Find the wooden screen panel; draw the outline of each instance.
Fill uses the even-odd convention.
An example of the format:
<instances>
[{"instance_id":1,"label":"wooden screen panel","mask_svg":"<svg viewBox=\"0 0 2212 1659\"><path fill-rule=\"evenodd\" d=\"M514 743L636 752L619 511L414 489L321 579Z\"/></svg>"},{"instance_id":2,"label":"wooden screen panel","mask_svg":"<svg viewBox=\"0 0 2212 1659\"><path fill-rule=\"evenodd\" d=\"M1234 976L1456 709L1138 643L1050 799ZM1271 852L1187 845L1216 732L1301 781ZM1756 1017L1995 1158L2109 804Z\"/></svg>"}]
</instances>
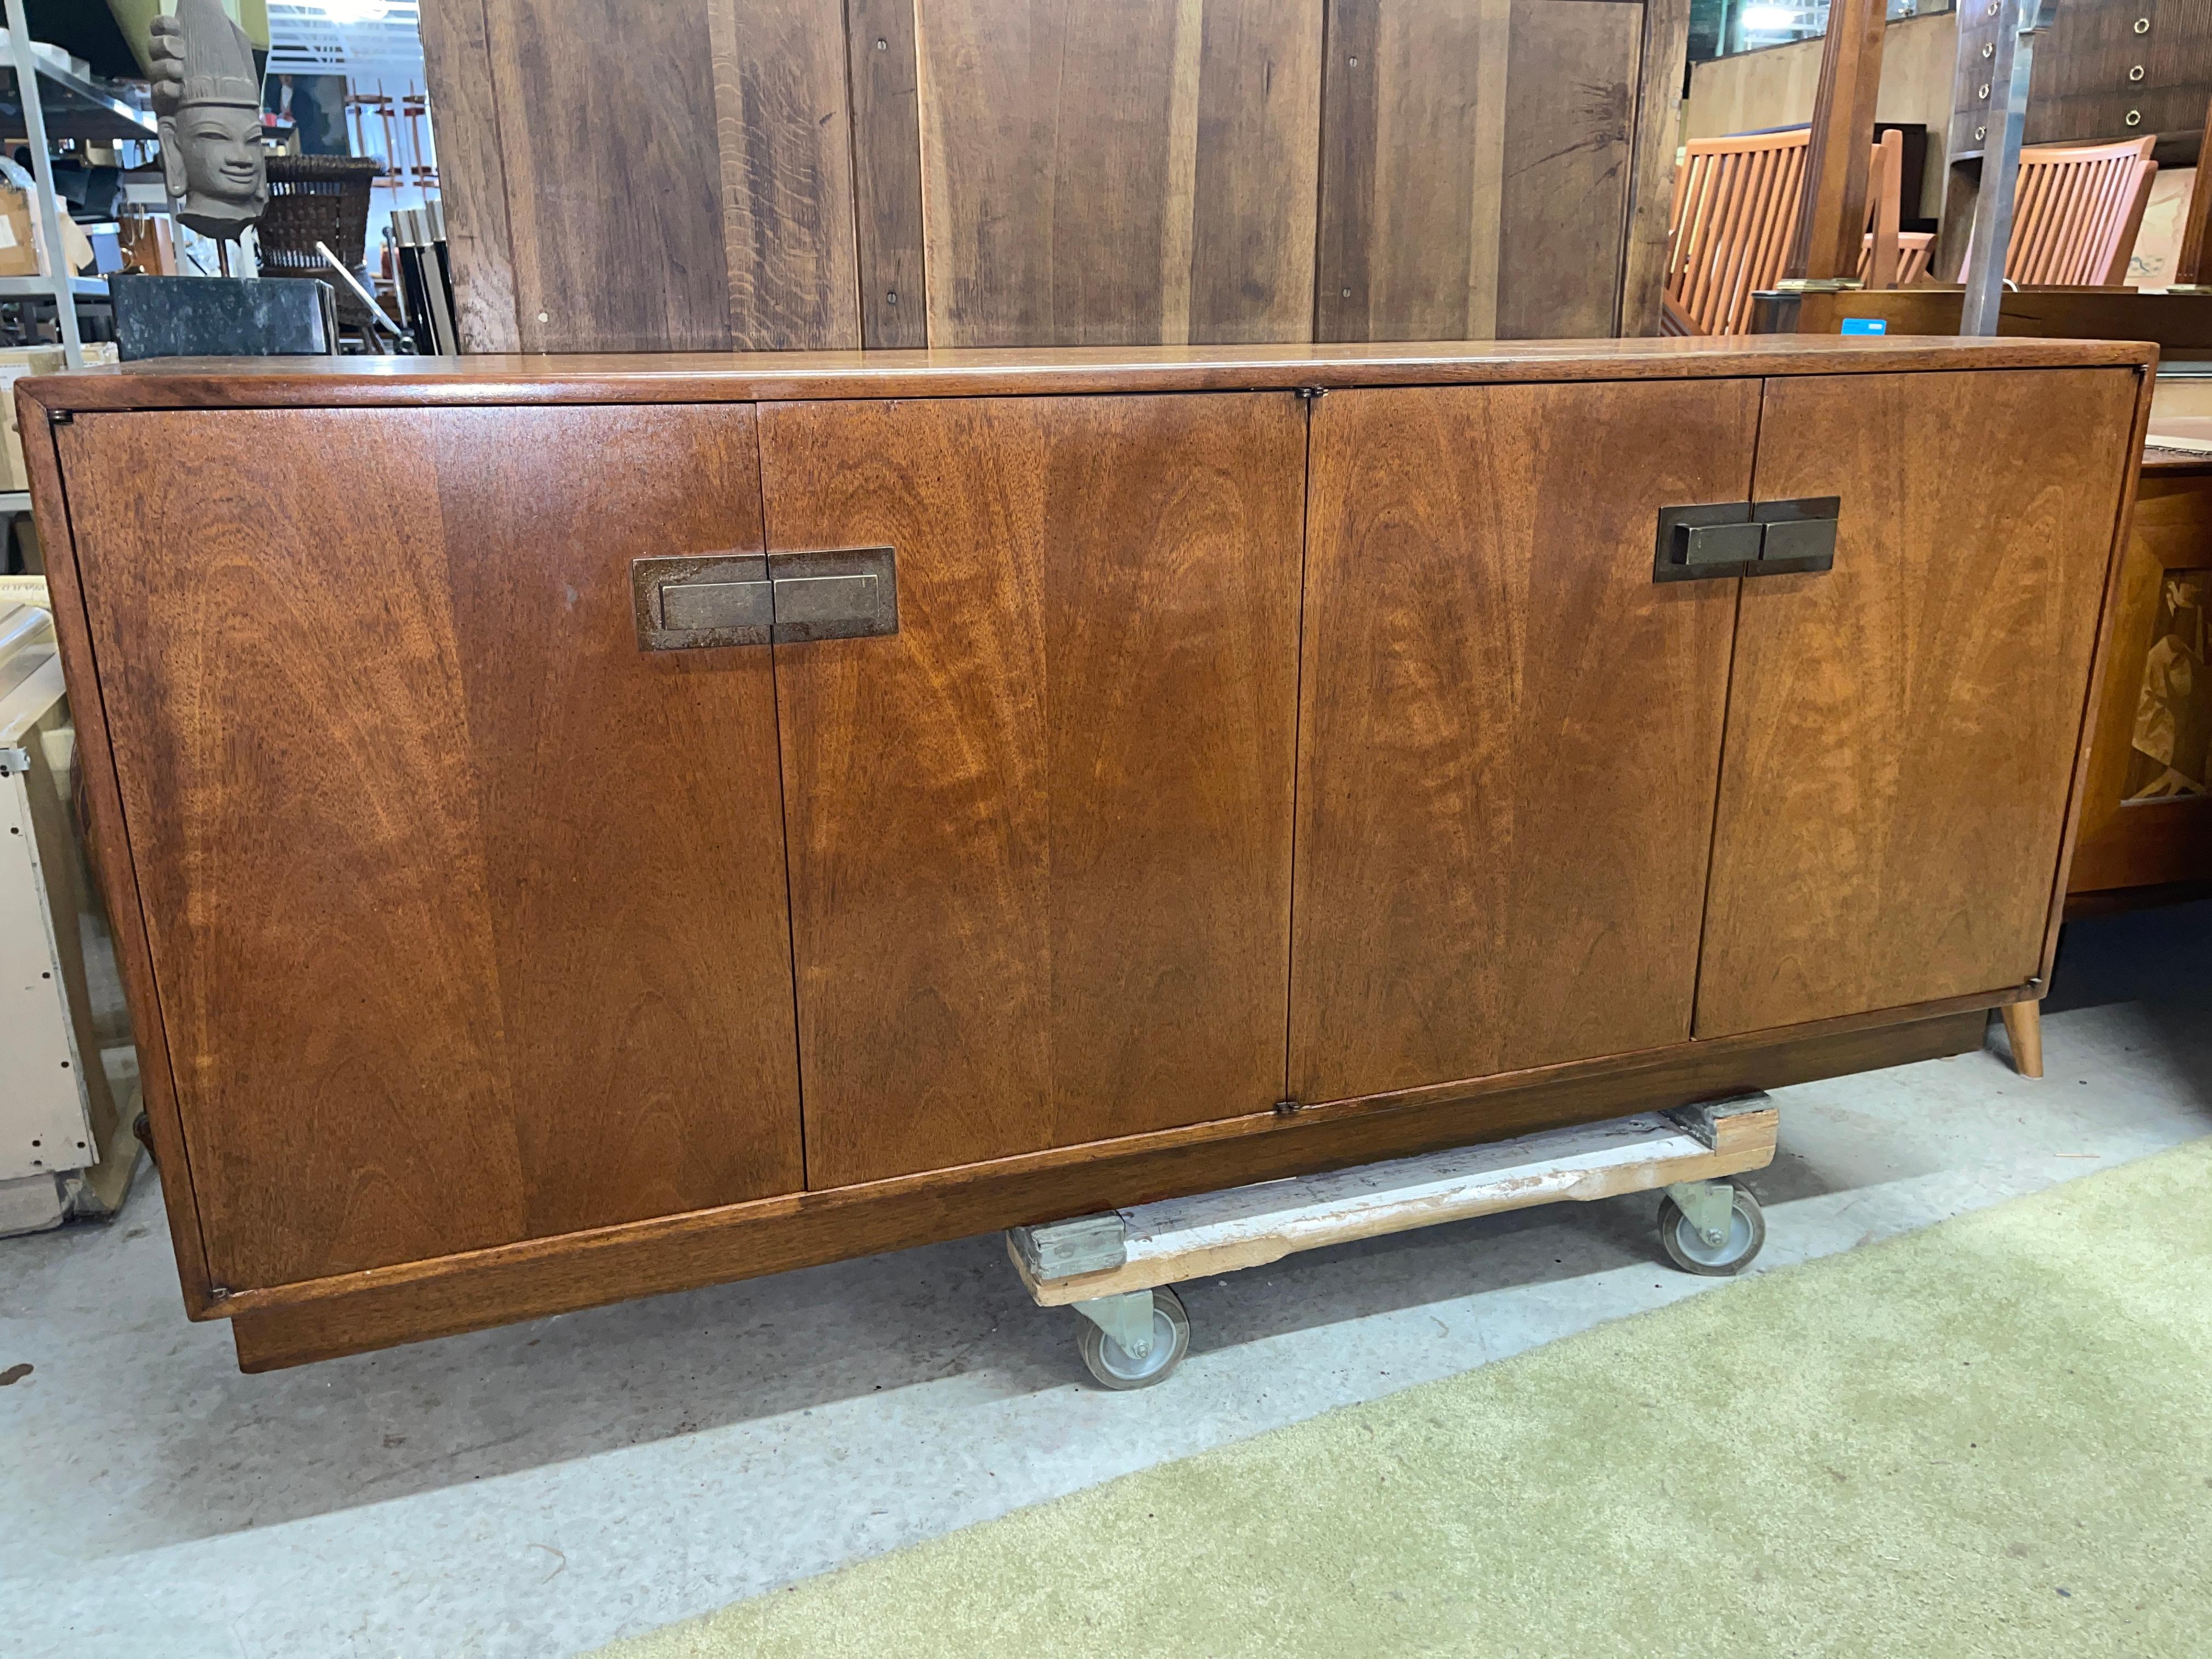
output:
<instances>
[{"instance_id":1,"label":"wooden screen panel","mask_svg":"<svg viewBox=\"0 0 2212 1659\"><path fill-rule=\"evenodd\" d=\"M706 7L693 1L640 7L617 0L483 0L489 73L496 94L497 143L502 161L519 337L522 350L726 349L730 345L729 274L724 251L721 177L712 123L715 76ZM440 143L441 162L454 146L450 137Z\"/></svg>"},{"instance_id":2,"label":"wooden screen panel","mask_svg":"<svg viewBox=\"0 0 2212 1659\"><path fill-rule=\"evenodd\" d=\"M233 1289L272 1285L798 1189L802 1181L770 659L767 651L644 656L635 649L627 574L633 556L760 546L755 427L748 407L156 413L83 416L60 434L69 476L140 479L72 501L72 522L211 1276Z\"/></svg>"},{"instance_id":3,"label":"wooden screen panel","mask_svg":"<svg viewBox=\"0 0 2212 1659\"><path fill-rule=\"evenodd\" d=\"M853 347L861 345L850 112L843 0L706 0L714 60L715 127L727 272L730 344L741 351Z\"/></svg>"},{"instance_id":4,"label":"wooden screen panel","mask_svg":"<svg viewBox=\"0 0 2212 1659\"><path fill-rule=\"evenodd\" d=\"M2015 987L2039 973L2128 451L2138 381L2129 370L2034 370L1777 380L1767 383L1759 447L1757 498L1839 495L1842 511L1833 570L1747 580L1741 600L1698 1008L1697 1035L1721 1036ZM2063 441L2021 441L2027 434L2063 434Z\"/></svg>"},{"instance_id":5,"label":"wooden screen panel","mask_svg":"<svg viewBox=\"0 0 2212 1659\"><path fill-rule=\"evenodd\" d=\"M457 303L473 319L510 291L520 349L529 351L841 349L860 344L845 34L842 0L677 0L643 7L601 0L481 0L484 44L450 21L428 30L443 167L452 171L467 222ZM486 79L497 94L490 106L466 88ZM505 224L478 205L500 191ZM477 0L441 0L464 14ZM504 249L484 240L504 232Z\"/></svg>"},{"instance_id":6,"label":"wooden screen panel","mask_svg":"<svg viewBox=\"0 0 2212 1659\"><path fill-rule=\"evenodd\" d=\"M849 0L848 22L863 345L871 349L920 348L928 344L915 26L914 0Z\"/></svg>"},{"instance_id":7,"label":"wooden screen panel","mask_svg":"<svg viewBox=\"0 0 2212 1659\"><path fill-rule=\"evenodd\" d=\"M931 345L952 346L1270 342L1310 338L1322 0L916 0Z\"/></svg>"},{"instance_id":8,"label":"wooden screen panel","mask_svg":"<svg viewBox=\"0 0 2212 1659\"><path fill-rule=\"evenodd\" d=\"M889 544L897 550L899 633L889 637L777 647L809 1178L816 1188L1267 1109L1283 1097L1304 418L1293 396L1273 394L797 404L763 410L763 475L772 549Z\"/></svg>"},{"instance_id":9,"label":"wooden screen panel","mask_svg":"<svg viewBox=\"0 0 2212 1659\"><path fill-rule=\"evenodd\" d=\"M1346 341L1603 336L1615 331L1626 240L1644 8L1606 0L1340 0L1329 9L1316 337Z\"/></svg>"},{"instance_id":10,"label":"wooden screen panel","mask_svg":"<svg viewBox=\"0 0 2212 1659\"><path fill-rule=\"evenodd\" d=\"M512 353L520 349L507 202L507 181L499 139L496 94L491 81L484 0L430 0L418 12L427 82L434 88L433 126L440 173L439 198L445 218L459 349L465 353Z\"/></svg>"},{"instance_id":11,"label":"wooden screen panel","mask_svg":"<svg viewBox=\"0 0 2212 1659\"><path fill-rule=\"evenodd\" d=\"M1758 415L1756 381L1352 391L1321 398L1314 417L1300 740L1291 1075L1293 1098L1316 1103L1686 1041L1689 1029L1736 586L1733 580L1654 584L1651 571L1656 514L1663 505L1745 499Z\"/></svg>"}]
</instances>

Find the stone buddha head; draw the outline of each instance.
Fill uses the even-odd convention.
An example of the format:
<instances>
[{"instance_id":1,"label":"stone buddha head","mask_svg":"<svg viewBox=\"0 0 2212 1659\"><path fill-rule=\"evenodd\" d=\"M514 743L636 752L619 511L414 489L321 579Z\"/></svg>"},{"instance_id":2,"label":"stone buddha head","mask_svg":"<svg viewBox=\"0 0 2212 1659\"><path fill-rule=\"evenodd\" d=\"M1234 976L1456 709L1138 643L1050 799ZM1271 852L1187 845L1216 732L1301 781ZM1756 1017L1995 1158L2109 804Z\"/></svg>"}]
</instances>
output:
<instances>
[{"instance_id":1,"label":"stone buddha head","mask_svg":"<svg viewBox=\"0 0 2212 1659\"><path fill-rule=\"evenodd\" d=\"M151 68L165 190L181 204L178 217L192 230L220 239L234 239L259 219L268 198L260 115L261 99L251 41L215 0L179 0L176 14L155 17L151 26Z\"/></svg>"}]
</instances>

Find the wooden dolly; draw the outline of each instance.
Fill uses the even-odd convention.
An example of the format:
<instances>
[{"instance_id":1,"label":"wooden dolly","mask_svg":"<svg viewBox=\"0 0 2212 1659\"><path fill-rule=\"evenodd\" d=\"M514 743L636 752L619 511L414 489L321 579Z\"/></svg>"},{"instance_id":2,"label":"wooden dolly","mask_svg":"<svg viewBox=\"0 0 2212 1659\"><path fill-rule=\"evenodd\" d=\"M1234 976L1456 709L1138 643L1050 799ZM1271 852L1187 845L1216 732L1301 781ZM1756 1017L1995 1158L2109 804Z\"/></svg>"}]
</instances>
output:
<instances>
[{"instance_id":1,"label":"wooden dolly","mask_svg":"<svg viewBox=\"0 0 2212 1659\"><path fill-rule=\"evenodd\" d=\"M1271 1263L1301 1250L1554 1201L1583 1201L1665 1188L1656 1221L1662 1249L1677 1268L1704 1275L1735 1275L1749 1266L1765 1243L1765 1221L1754 1195L1729 1177L1767 1166L1775 1153L1779 1112L1763 1092L1310 1176L1271 1182L1007 1231L1009 1255L1039 1306L1071 1306L1085 1318L1078 1345L1090 1374L1108 1389L1129 1389L1160 1382L1177 1367L1188 1349L1189 1317L1170 1284Z\"/></svg>"}]
</instances>

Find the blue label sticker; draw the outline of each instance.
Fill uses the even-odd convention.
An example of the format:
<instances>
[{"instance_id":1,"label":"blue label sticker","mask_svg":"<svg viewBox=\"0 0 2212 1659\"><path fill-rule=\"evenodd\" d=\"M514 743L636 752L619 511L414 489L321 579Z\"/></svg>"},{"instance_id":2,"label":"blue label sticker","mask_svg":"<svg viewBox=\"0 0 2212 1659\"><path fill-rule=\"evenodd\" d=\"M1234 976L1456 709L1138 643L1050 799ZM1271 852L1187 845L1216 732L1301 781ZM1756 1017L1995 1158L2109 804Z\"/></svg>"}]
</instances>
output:
<instances>
[{"instance_id":1,"label":"blue label sticker","mask_svg":"<svg viewBox=\"0 0 2212 1659\"><path fill-rule=\"evenodd\" d=\"M1841 320L1840 333L1846 335L1885 335L1887 331L1887 320L1883 319L1868 318L1846 318Z\"/></svg>"}]
</instances>

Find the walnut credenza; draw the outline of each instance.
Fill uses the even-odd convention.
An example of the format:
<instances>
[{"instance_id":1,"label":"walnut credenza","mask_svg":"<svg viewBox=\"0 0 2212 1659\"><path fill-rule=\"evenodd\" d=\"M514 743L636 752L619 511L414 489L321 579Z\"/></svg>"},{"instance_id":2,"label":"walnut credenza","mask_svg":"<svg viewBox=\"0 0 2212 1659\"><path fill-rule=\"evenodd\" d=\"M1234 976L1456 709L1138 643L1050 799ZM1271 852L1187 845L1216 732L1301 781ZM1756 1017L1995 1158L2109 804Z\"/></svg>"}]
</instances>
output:
<instances>
[{"instance_id":1,"label":"walnut credenza","mask_svg":"<svg viewBox=\"0 0 2212 1659\"><path fill-rule=\"evenodd\" d=\"M22 382L35 495L185 1301L194 1317L229 1316L249 1370L939 1238L1956 1051L2048 972L2115 558L2148 401L2149 348L2095 343L1760 337L1498 346L153 364Z\"/></svg>"}]
</instances>

